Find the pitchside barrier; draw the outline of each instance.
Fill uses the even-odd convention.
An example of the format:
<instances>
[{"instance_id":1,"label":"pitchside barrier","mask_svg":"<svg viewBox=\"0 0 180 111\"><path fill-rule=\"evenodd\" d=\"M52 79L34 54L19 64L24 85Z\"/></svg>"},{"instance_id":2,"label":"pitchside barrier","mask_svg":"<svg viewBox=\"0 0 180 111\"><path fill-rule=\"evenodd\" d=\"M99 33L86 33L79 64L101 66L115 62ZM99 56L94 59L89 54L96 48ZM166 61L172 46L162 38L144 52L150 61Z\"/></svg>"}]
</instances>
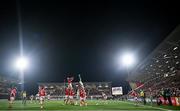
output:
<instances>
[{"instance_id":1,"label":"pitchside barrier","mask_svg":"<svg viewBox=\"0 0 180 111\"><path fill-rule=\"evenodd\" d=\"M180 106L180 97L171 97L172 105L175 106ZM159 97L159 101L160 99L163 105L169 105L169 104L168 100L164 100L164 98L163 97ZM146 98L146 102L150 103L151 101L151 99L150 98ZM157 99L152 99L153 104L154 103L157 103ZM134 98L128 98L129 101L135 101ZM140 98L138 98L138 101L142 101L142 99Z\"/></svg>"},{"instance_id":2,"label":"pitchside barrier","mask_svg":"<svg viewBox=\"0 0 180 111\"><path fill-rule=\"evenodd\" d=\"M64 96L60 95L62 96L58 95L51 95L50 98L50 100L64 100L65 96L63 95ZM91 96L87 96L86 99L89 100L93 100L91 99L95 100L102 99L102 95L92 95L92 98ZM107 95L107 98L108 100L113 98L113 96L111 95ZM74 96L74 99L77 99L77 96ZM47 96L46 99L48 98ZM28 97L28 99L29 99L29 98Z\"/></svg>"},{"instance_id":3,"label":"pitchside barrier","mask_svg":"<svg viewBox=\"0 0 180 111\"><path fill-rule=\"evenodd\" d=\"M150 103L151 101L151 99L150 98L146 98L146 102ZM135 101L134 98L128 98L127 100L131 101ZM158 101L156 99L152 99L152 102L155 103ZM144 101L140 98L138 98L138 101Z\"/></svg>"},{"instance_id":4,"label":"pitchside barrier","mask_svg":"<svg viewBox=\"0 0 180 111\"><path fill-rule=\"evenodd\" d=\"M180 106L180 97L171 97L171 99L173 106ZM166 100L162 97L158 98L162 101L162 104L167 105L169 104L168 100Z\"/></svg>"}]
</instances>

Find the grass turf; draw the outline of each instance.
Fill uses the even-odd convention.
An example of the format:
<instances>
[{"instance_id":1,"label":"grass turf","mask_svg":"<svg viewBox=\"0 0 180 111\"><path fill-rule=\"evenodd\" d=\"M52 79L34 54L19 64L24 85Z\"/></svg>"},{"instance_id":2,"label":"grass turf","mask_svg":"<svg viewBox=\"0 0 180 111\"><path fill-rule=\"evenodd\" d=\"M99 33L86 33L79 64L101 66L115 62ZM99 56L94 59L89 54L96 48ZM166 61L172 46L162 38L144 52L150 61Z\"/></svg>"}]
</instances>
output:
<instances>
[{"instance_id":1,"label":"grass turf","mask_svg":"<svg viewBox=\"0 0 180 111\"><path fill-rule=\"evenodd\" d=\"M106 104L105 103L101 101L94 100L92 101L90 100L86 102L88 102L88 106L82 106L80 107L79 105L75 106L69 105L64 105L63 101L46 101L44 106L45 106L44 110L165 110L169 109L174 111L175 110L180 110L180 107L168 106L158 106L154 105L153 107L149 105L143 105L135 106L132 102L128 102L108 100ZM6 100L0 100L0 110L38 110L40 109L40 105L39 104L34 102L35 103L30 103L30 101L27 101L27 104L24 106L21 101L15 101L12 108L8 108L8 101Z\"/></svg>"}]
</instances>

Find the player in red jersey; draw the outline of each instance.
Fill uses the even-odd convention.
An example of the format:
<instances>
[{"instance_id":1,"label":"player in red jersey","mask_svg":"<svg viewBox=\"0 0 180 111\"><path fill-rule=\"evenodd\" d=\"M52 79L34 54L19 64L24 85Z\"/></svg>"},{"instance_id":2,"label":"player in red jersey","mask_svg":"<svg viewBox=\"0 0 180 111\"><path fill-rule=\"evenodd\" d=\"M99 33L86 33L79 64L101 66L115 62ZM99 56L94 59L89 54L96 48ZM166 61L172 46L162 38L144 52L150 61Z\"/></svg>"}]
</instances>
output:
<instances>
[{"instance_id":1,"label":"player in red jersey","mask_svg":"<svg viewBox=\"0 0 180 111\"><path fill-rule=\"evenodd\" d=\"M66 88L65 93L68 94L68 98L67 97L66 103L70 103L70 104L74 105L74 101L73 98L74 100L73 96L74 98L74 93L72 85L72 82L74 78L72 77L68 77L67 79L68 83L67 90ZM67 95L66 95L66 96L67 96Z\"/></svg>"},{"instance_id":2,"label":"player in red jersey","mask_svg":"<svg viewBox=\"0 0 180 111\"><path fill-rule=\"evenodd\" d=\"M45 89L42 85L39 89L40 104L42 106L40 107L41 109L44 108L44 102L46 94Z\"/></svg>"},{"instance_id":3,"label":"player in red jersey","mask_svg":"<svg viewBox=\"0 0 180 111\"><path fill-rule=\"evenodd\" d=\"M9 104L9 108L11 108L13 103L14 103L15 97L16 97L17 89L16 87L10 89Z\"/></svg>"},{"instance_id":4,"label":"player in red jersey","mask_svg":"<svg viewBox=\"0 0 180 111\"><path fill-rule=\"evenodd\" d=\"M69 98L69 90L67 86L65 89L65 96L64 103L67 104L68 104Z\"/></svg>"},{"instance_id":5,"label":"player in red jersey","mask_svg":"<svg viewBox=\"0 0 180 111\"><path fill-rule=\"evenodd\" d=\"M69 91L69 101L71 105L74 105L74 96L75 94L72 88L70 88Z\"/></svg>"},{"instance_id":6,"label":"player in red jersey","mask_svg":"<svg viewBox=\"0 0 180 111\"><path fill-rule=\"evenodd\" d=\"M68 83L68 87L71 88L72 88L72 82L74 78L72 77L68 77L67 79Z\"/></svg>"},{"instance_id":7,"label":"player in red jersey","mask_svg":"<svg viewBox=\"0 0 180 111\"><path fill-rule=\"evenodd\" d=\"M84 89L85 88L80 88L79 92L80 98L80 106L84 106L87 105L86 100L85 102L86 98L86 93Z\"/></svg>"},{"instance_id":8,"label":"player in red jersey","mask_svg":"<svg viewBox=\"0 0 180 111\"><path fill-rule=\"evenodd\" d=\"M82 82L80 74L78 75L79 77L79 90L80 102L80 106L85 106L86 105L87 107L87 104L85 100L86 100L86 93L83 82Z\"/></svg>"}]
</instances>

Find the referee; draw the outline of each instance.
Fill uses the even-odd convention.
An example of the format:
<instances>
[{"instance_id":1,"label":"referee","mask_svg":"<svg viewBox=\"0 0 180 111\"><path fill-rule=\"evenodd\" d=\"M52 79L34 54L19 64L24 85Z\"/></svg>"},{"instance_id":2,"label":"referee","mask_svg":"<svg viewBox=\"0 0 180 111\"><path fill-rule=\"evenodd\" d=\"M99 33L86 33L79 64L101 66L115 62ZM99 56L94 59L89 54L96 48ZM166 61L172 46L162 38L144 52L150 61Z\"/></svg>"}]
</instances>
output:
<instances>
[{"instance_id":1,"label":"referee","mask_svg":"<svg viewBox=\"0 0 180 111\"><path fill-rule=\"evenodd\" d=\"M23 91L22 96L22 104L25 105L26 105L26 95L27 97L26 91Z\"/></svg>"}]
</instances>

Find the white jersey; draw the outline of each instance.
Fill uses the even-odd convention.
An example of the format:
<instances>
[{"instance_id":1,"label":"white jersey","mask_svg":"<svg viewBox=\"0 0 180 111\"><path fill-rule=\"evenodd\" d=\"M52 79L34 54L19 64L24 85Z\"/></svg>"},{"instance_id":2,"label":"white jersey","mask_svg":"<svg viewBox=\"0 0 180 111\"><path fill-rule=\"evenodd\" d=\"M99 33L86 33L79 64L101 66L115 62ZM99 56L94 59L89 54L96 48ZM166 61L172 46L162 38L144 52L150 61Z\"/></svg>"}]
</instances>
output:
<instances>
[{"instance_id":1,"label":"white jersey","mask_svg":"<svg viewBox=\"0 0 180 111\"><path fill-rule=\"evenodd\" d=\"M32 96L31 94L30 99L33 100L34 98L33 94Z\"/></svg>"},{"instance_id":2,"label":"white jersey","mask_svg":"<svg viewBox=\"0 0 180 111\"><path fill-rule=\"evenodd\" d=\"M36 100L39 100L39 94L36 94Z\"/></svg>"},{"instance_id":3,"label":"white jersey","mask_svg":"<svg viewBox=\"0 0 180 111\"><path fill-rule=\"evenodd\" d=\"M50 100L50 95L47 95L47 99Z\"/></svg>"},{"instance_id":4,"label":"white jersey","mask_svg":"<svg viewBox=\"0 0 180 111\"><path fill-rule=\"evenodd\" d=\"M103 99L105 99L106 101L107 97L107 96L104 92L102 95Z\"/></svg>"}]
</instances>

